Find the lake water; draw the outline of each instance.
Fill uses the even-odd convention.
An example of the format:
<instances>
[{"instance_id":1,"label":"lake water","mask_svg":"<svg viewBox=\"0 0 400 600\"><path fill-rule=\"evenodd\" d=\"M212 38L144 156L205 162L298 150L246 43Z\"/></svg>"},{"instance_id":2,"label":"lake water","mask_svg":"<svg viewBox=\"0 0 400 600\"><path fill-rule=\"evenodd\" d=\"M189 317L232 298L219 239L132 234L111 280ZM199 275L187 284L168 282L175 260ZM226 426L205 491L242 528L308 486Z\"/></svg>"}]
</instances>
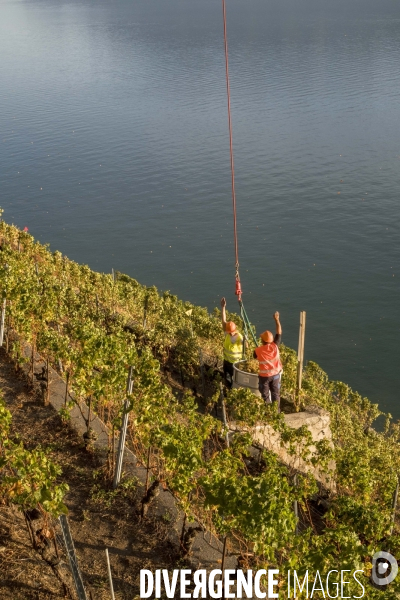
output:
<instances>
[{"instance_id":1,"label":"lake water","mask_svg":"<svg viewBox=\"0 0 400 600\"><path fill-rule=\"evenodd\" d=\"M40 241L97 270L108 272L113 268L127 273L145 284L172 291L184 299L213 308L225 294L230 309L236 310L228 134L221 2L217 0L0 0L0 200L5 220L29 229ZM297 348L299 310L307 310L305 358L317 361L333 378L343 380L400 419L398 358L400 270L399 258L400 122L400 3L389 0L227 0L227 10L241 274L246 310L259 331L273 327L272 312L280 310L285 343Z\"/></svg>"}]
</instances>

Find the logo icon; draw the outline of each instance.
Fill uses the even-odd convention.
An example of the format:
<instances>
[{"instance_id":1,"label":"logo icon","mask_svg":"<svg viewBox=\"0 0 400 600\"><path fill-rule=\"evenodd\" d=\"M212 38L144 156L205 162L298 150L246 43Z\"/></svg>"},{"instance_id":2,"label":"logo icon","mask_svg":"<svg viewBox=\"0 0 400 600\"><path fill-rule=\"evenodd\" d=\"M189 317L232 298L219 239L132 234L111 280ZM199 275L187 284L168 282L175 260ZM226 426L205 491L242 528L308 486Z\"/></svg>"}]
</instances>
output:
<instances>
[{"instance_id":1,"label":"logo icon","mask_svg":"<svg viewBox=\"0 0 400 600\"><path fill-rule=\"evenodd\" d=\"M372 561L372 579L375 584L381 586L387 585L393 581L396 577L398 573L398 565L396 560L394 556L387 552L381 551L374 554ZM383 575L388 574L385 576Z\"/></svg>"}]
</instances>

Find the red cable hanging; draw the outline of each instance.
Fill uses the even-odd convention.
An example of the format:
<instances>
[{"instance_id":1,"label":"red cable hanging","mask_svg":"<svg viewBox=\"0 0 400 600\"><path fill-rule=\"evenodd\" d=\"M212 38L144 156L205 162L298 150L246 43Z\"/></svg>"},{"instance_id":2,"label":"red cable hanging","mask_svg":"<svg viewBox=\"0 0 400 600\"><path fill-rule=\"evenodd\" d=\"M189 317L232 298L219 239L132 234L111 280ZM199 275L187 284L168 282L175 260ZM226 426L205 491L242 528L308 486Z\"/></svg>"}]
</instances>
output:
<instances>
[{"instance_id":1,"label":"red cable hanging","mask_svg":"<svg viewBox=\"0 0 400 600\"><path fill-rule=\"evenodd\" d=\"M231 116L230 101L229 67L228 62L228 46L227 39L226 16L226 4L225 0L222 0L224 35L225 56L226 76L228 111L229 138L230 144L231 179L232 183L232 194L233 214L234 236L235 260L235 278L236 282L235 293L238 297L238 301L241 302L241 293L242 295L239 273L238 244L237 233L236 204L235 186L234 165Z\"/></svg>"}]
</instances>

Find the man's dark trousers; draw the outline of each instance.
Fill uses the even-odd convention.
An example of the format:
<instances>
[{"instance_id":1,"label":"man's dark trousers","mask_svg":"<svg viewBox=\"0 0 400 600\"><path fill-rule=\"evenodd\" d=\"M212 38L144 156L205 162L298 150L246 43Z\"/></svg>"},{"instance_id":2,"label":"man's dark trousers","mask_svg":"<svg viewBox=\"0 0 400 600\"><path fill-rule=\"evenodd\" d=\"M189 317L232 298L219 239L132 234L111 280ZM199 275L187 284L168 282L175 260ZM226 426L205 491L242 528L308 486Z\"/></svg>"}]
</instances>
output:
<instances>
[{"instance_id":1,"label":"man's dark trousers","mask_svg":"<svg viewBox=\"0 0 400 600\"><path fill-rule=\"evenodd\" d=\"M273 376L269 377L265 377L259 376L259 389L260 393L266 404L276 401L278 408L278 413L280 409L280 391L281 381L280 374ZM270 396L270 391L271 393L271 399Z\"/></svg>"},{"instance_id":2,"label":"man's dark trousers","mask_svg":"<svg viewBox=\"0 0 400 600\"><path fill-rule=\"evenodd\" d=\"M223 369L226 385L228 389L232 388L234 372L234 368L233 363L227 362L229 361L224 360L223 363Z\"/></svg>"}]
</instances>

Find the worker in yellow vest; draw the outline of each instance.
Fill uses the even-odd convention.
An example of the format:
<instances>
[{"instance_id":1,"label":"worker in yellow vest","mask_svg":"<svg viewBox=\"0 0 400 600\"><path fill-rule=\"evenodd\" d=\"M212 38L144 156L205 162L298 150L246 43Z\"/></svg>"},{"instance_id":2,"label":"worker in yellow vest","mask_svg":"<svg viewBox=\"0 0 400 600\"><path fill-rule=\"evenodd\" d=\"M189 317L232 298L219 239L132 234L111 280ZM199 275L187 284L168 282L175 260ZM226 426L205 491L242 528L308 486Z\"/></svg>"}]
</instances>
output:
<instances>
[{"instance_id":1,"label":"worker in yellow vest","mask_svg":"<svg viewBox=\"0 0 400 600\"><path fill-rule=\"evenodd\" d=\"M254 358L258 359L259 363L259 391L266 404L273 402L277 402L278 413L280 409L280 390L282 366L278 347L281 342L282 329L281 325L279 312L275 312L273 316L276 324L276 332L275 336L268 330L261 334L262 346L256 348L254 352Z\"/></svg>"},{"instance_id":2,"label":"worker in yellow vest","mask_svg":"<svg viewBox=\"0 0 400 600\"><path fill-rule=\"evenodd\" d=\"M237 330L236 324L232 321L226 321L226 300L223 296L221 300L221 312L222 326L225 334L223 350L224 361L223 362L223 370L226 384L229 390L232 388L234 371L233 364L241 360L243 355L243 337Z\"/></svg>"}]
</instances>

